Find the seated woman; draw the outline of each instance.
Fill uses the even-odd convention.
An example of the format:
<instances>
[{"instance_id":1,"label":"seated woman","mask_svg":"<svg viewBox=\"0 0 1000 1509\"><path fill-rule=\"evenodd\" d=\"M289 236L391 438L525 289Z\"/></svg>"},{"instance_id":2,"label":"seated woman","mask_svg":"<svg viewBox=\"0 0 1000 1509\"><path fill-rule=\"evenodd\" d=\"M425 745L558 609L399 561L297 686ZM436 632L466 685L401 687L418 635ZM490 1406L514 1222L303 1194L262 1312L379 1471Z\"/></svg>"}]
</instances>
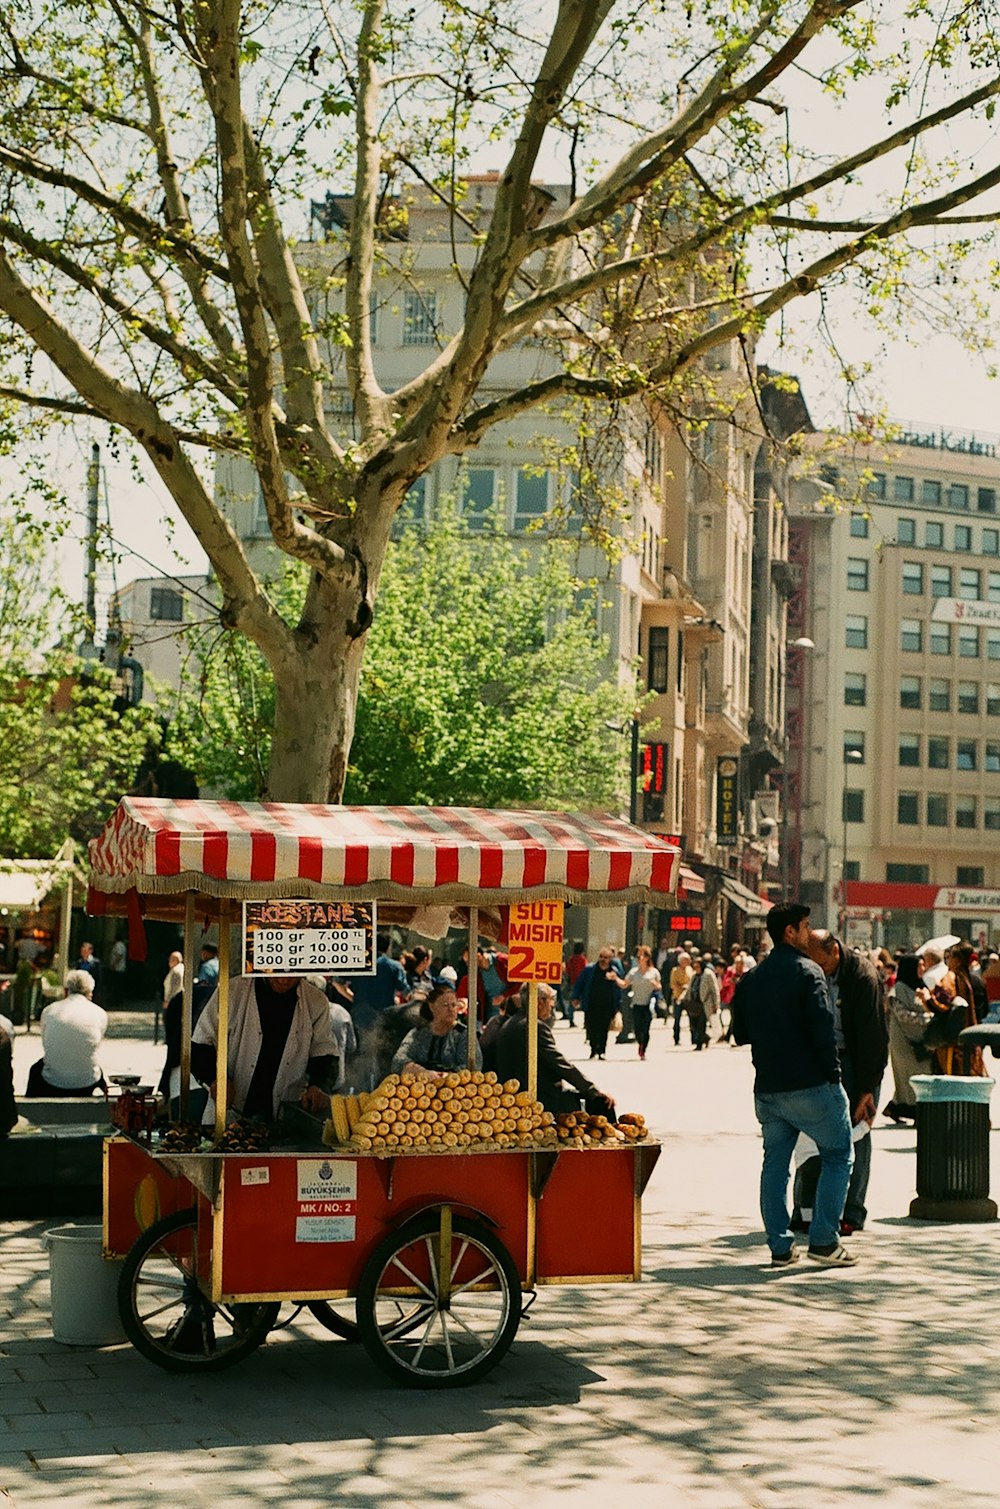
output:
<instances>
[{"instance_id":1,"label":"seated woman","mask_svg":"<svg viewBox=\"0 0 1000 1509\"><path fill-rule=\"evenodd\" d=\"M467 1028L459 1020L458 1000L453 987L443 983L434 987L419 1006L421 1025L410 1031L400 1045L392 1061L391 1072L413 1074L418 1077L468 1068ZM475 1068L482 1068L482 1056L477 1042L475 1048Z\"/></svg>"}]
</instances>

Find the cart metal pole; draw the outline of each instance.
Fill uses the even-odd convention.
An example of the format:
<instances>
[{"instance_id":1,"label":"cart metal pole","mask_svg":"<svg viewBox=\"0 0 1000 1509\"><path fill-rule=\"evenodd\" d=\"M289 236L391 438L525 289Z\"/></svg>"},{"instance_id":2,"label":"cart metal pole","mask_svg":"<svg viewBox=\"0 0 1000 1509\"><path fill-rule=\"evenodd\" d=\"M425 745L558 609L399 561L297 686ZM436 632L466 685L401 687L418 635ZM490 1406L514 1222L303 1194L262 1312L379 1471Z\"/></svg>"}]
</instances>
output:
<instances>
[{"instance_id":1,"label":"cart metal pole","mask_svg":"<svg viewBox=\"0 0 1000 1509\"><path fill-rule=\"evenodd\" d=\"M527 1055L527 1084L525 1088L534 1101L537 1097L538 1057L538 982L530 981L528 988Z\"/></svg>"},{"instance_id":2,"label":"cart metal pole","mask_svg":"<svg viewBox=\"0 0 1000 1509\"><path fill-rule=\"evenodd\" d=\"M467 1065L470 1070L476 1070L476 1047L478 1040L478 958L479 912L478 906L470 906L468 912L467 951L468 955L467 972L469 999L467 1026Z\"/></svg>"},{"instance_id":3,"label":"cart metal pole","mask_svg":"<svg viewBox=\"0 0 1000 1509\"><path fill-rule=\"evenodd\" d=\"M195 899L195 893L189 890L185 895L183 947L184 971L183 975L180 1059L180 1091L179 1120L186 1123L189 1114L190 1092L191 1041L193 1006Z\"/></svg>"},{"instance_id":4,"label":"cart metal pole","mask_svg":"<svg viewBox=\"0 0 1000 1509\"><path fill-rule=\"evenodd\" d=\"M220 902L219 917L218 1027L217 1032L215 1100L215 1136L217 1140L223 1135L226 1123L228 1091L228 1053L230 966L230 922L228 900Z\"/></svg>"}]
</instances>

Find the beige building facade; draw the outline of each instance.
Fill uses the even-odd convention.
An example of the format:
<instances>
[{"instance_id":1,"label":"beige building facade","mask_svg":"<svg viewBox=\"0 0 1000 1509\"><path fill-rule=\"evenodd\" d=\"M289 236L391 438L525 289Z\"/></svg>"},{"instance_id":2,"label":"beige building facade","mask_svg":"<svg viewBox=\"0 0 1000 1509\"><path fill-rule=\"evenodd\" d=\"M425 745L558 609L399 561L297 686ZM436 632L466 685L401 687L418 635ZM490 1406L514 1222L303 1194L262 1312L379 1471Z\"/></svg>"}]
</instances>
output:
<instances>
[{"instance_id":1,"label":"beige building facade","mask_svg":"<svg viewBox=\"0 0 1000 1509\"><path fill-rule=\"evenodd\" d=\"M1000 439L912 424L891 445L813 436L811 463L795 484L791 523L791 555L800 577L794 609L815 647L804 656L797 744L803 772L796 881L830 926L842 926L852 942L912 947L934 934L955 933L981 943L1000 932Z\"/></svg>"}]
</instances>

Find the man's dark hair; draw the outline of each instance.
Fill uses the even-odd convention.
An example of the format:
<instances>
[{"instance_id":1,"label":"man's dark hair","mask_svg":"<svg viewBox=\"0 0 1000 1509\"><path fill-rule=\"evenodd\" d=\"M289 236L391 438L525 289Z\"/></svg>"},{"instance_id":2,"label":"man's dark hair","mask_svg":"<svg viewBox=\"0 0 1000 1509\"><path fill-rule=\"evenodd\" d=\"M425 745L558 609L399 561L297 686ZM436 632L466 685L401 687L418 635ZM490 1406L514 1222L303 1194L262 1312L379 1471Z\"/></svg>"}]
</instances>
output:
<instances>
[{"instance_id":1,"label":"man's dark hair","mask_svg":"<svg viewBox=\"0 0 1000 1509\"><path fill-rule=\"evenodd\" d=\"M387 932L378 932L376 939L376 950L379 955L388 954L391 946L391 934Z\"/></svg>"},{"instance_id":2,"label":"man's dark hair","mask_svg":"<svg viewBox=\"0 0 1000 1509\"><path fill-rule=\"evenodd\" d=\"M774 944L783 942L786 929L790 926L796 929L810 914L812 908L799 902L779 902L773 906L767 915L766 922L767 931Z\"/></svg>"}]
</instances>

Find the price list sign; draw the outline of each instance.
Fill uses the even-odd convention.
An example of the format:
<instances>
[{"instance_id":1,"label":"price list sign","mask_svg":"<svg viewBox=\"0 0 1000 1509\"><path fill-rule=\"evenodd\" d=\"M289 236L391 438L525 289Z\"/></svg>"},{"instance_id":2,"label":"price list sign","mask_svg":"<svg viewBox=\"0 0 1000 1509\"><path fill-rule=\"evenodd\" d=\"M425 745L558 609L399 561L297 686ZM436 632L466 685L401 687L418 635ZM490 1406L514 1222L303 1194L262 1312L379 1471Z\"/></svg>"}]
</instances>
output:
<instances>
[{"instance_id":1,"label":"price list sign","mask_svg":"<svg viewBox=\"0 0 1000 1509\"><path fill-rule=\"evenodd\" d=\"M329 902L304 899L282 899L244 903L243 949L245 974L266 973L300 975L312 973L374 974L376 910L374 902Z\"/></svg>"}]
</instances>

